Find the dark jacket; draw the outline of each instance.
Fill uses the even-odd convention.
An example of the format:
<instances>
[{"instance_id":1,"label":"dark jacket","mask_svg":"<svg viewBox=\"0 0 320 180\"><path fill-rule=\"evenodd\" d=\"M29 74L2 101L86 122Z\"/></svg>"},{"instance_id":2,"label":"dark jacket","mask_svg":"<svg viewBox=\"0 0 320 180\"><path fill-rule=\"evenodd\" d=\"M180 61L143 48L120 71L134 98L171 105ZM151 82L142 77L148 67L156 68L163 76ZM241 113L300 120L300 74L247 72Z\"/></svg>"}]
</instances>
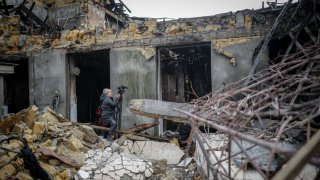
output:
<instances>
[{"instance_id":1,"label":"dark jacket","mask_svg":"<svg viewBox=\"0 0 320 180\"><path fill-rule=\"evenodd\" d=\"M118 107L118 101L114 101L112 97L107 96L103 94L102 94L100 98L101 106L102 110L102 114L101 114L102 116L109 115L114 116L115 112L115 108Z\"/></svg>"}]
</instances>

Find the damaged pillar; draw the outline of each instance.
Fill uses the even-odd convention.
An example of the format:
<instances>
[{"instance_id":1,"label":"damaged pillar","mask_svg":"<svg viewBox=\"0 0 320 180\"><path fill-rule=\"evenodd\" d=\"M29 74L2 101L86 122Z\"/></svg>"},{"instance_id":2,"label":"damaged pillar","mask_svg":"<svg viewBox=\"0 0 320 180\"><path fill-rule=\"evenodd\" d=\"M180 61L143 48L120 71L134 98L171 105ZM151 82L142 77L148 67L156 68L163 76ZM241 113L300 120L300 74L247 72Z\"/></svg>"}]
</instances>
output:
<instances>
[{"instance_id":1,"label":"damaged pillar","mask_svg":"<svg viewBox=\"0 0 320 180\"><path fill-rule=\"evenodd\" d=\"M64 116L66 116L66 58L66 54L65 50L55 50L51 49L46 51L40 52L30 57L29 64L29 82L30 94L29 96L30 104L34 104L41 109L47 106L49 106L55 110L55 111Z\"/></svg>"},{"instance_id":2,"label":"damaged pillar","mask_svg":"<svg viewBox=\"0 0 320 180\"><path fill-rule=\"evenodd\" d=\"M221 39L212 41L211 57L212 89L213 91L218 89L224 84L239 80L247 76L252 66L252 56L256 47L258 46L262 38L258 37L243 37L239 38ZM258 66L257 71L259 71L268 67L268 48L265 48L264 52L259 56L260 62Z\"/></svg>"},{"instance_id":3,"label":"damaged pillar","mask_svg":"<svg viewBox=\"0 0 320 180\"><path fill-rule=\"evenodd\" d=\"M129 104L130 100L135 99L157 99L157 68L155 52L155 48L144 47L146 48L118 48L110 50L110 84L114 94L118 93L117 87L124 85L128 87L128 88L124 94L122 105L122 121L119 125L121 129L126 129L134 126L134 124L140 125L138 124L148 123L153 121L153 119L132 114L129 109Z\"/></svg>"}]
</instances>

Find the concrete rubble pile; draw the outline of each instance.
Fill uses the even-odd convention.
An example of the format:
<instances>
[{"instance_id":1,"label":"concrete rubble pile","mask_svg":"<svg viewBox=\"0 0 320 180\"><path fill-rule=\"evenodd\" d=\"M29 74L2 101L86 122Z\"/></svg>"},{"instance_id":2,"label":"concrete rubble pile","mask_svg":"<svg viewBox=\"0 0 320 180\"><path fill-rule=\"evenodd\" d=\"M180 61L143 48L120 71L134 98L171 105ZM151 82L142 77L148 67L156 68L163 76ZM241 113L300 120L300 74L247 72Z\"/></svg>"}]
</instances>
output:
<instances>
[{"instance_id":1,"label":"concrete rubble pile","mask_svg":"<svg viewBox=\"0 0 320 180\"><path fill-rule=\"evenodd\" d=\"M7 117L0 121L0 130L1 134L0 139L1 144L0 149L1 156L0 163L0 179L6 179L10 177L14 177L20 179L33 179L24 164L23 158L19 155L23 145L20 138L25 138L31 150L39 161L41 167L45 170L55 179L71 179L76 178L77 171L85 162L85 154L90 149L100 149L105 147L102 138L97 135L91 127L83 125L78 126L74 125L70 122L60 122L58 118L48 111L41 111L35 106L30 106L29 108L21 111L16 114Z\"/></svg>"},{"instance_id":2,"label":"concrete rubble pile","mask_svg":"<svg viewBox=\"0 0 320 180\"><path fill-rule=\"evenodd\" d=\"M86 156L86 160L85 165L81 167L78 173L82 179L94 179L98 180L103 179L188 179L201 178L196 165L192 158L183 159L184 153L177 145L173 143L159 142L135 135L129 134L125 134L115 141L108 147L104 149L93 150L89 150Z\"/></svg>"},{"instance_id":3,"label":"concrete rubble pile","mask_svg":"<svg viewBox=\"0 0 320 180\"><path fill-rule=\"evenodd\" d=\"M39 174L33 174L32 168L36 170L36 163L32 162L32 158L30 158L32 163L25 163L25 153L23 153L26 148L22 140L25 139L30 150L35 156L39 164L41 169L48 173L48 179L144 179L148 178L153 179L171 178L182 179L192 179L196 177L201 178L192 157L184 159L185 155L180 148L178 143L162 142L154 141L138 135L128 134L124 134L112 143L106 143L106 140L96 134L92 127L69 121L58 115L49 108L41 111L34 105L17 113L4 117L0 122L0 151L1 155L0 162L0 179L16 178L17 179L34 179L44 177Z\"/></svg>"}]
</instances>

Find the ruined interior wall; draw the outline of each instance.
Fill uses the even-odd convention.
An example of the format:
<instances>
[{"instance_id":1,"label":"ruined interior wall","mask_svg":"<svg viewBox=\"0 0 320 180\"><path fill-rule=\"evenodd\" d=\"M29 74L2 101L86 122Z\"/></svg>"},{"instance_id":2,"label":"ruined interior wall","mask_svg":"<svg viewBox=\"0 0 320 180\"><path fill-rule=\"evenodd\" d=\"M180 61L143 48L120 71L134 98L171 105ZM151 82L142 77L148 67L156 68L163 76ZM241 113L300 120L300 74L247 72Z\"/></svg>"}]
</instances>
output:
<instances>
[{"instance_id":1,"label":"ruined interior wall","mask_svg":"<svg viewBox=\"0 0 320 180\"><path fill-rule=\"evenodd\" d=\"M110 81L111 87L114 93L117 94L117 90L116 88L122 85L128 86L128 88L124 95L123 102L121 129L125 129L134 126L134 124L140 124L147 123L153 121L152 119L132 114L129 109L129 104L130 100L135 99L157 99L157 65L156 63L155 48L118 48L110 50Z\"/></svg>"},{"instance_id":2,"label":"ruined interior wall","mask_svg":"<svg viewBox=\"0 0 320 180\"><path fill-rule=\"evenodd\" d=\"M35 104L40 108L44 108L51 105L53 100L52 96L55 96L55 91L59 91L60 99L56 111L61 114L65 116L66 114L67 97L66 96L66 76L67 78L66 69L66 52L63 50L48 50L46 51L40 52L31 56L29 60L29 86L30 90L29 93L30 104Z\"/></svg>"},{"instance_id":3,"label":"ruined interior wall","mask_svg":"<svg viewBox=\"0 0 320 180\"><path fill-rule=\"evenodd\" d=\"M99 32L96 33L99 33L103 31L104 28L105 30L105 11L100 5L94 4L90 1L88 4L88 13L86 14L87 18L86 28L89 29L95 29Z\"/></svg>"},{"instance_id":4,"label":"ruined interior wall","mask_svg":"<svg viewBox=\"0 0 320 180\"><path fill-rule=\"evenodd\" d=\"M52 8L48 9L49 20L51 24L52 23L57 25L61 28L66 29L80 28L84 28L85 20L85 15L83 11L82 12L81 4L77 3L72 3L74 4L69 4L56 8Z\"/></svg>"},{"instance_id":5,"label":"ruined interior wall","mask_svg":"<svg viewBox=\"0 0 320 180\"><path fill-rule=\"evenodd\" d=\"M212 41L211 60L212 84L212 89L215 90L219 89L223 84L238 80L247 76L252 66L252 56L255 49L258 45L262 39L261 37L249 37L245 38L235 38L218 40ZM257 68L257 71L264 69L268 66L268 50L269 49L265 48L264 52L259 56L260 62Z\"/></svg>"},{"instance_id":6,"label":"ruined interior wall","mask_svg":"<svg viewBox=\"0 0 320 180\"><path fill-rule=\"evenodd\" d=\"M104 48L142 46L160 46L175 45L183 43L206 42L215 39L222 39L234 37L251 36L258 35L262 36L274 20L274 15L267 16L248 10L241 11L234 13L226 13L213 16L192 18L185 18L176 20L161 22L157 22L156 19L150 19L143 21L133 21L124 29L119 30L112 28L103 28L105 24L103 19L104 11L97 5L86 3L88 8L86 12L80 2L67 5L49 9L50 16L57 21L60 17L59 24L72 27L76 24L72 23L70 19L66 24L62 18L71 17L75 15L81 8L84 13L85 19L81 15L80 25L74 30L63 30L60 37L42 36L31 35L24 38L25 43L20 48L20 52L27 52L47 48L43 46L43 42L49 41L51 48L62 49L93 49L97 50L100 46ZM12 53L17 52L18 48L6 48L6 53ZM11 46L16 47L18 40L22 38L18 36L15 41L10 42ZM258 23L253 17L253 13L260 18ZM97 30L96 26L102 27ZM76 6L77 11L74 11ZM73 19L76 20L75 16Z\"/></svg>"}]
</instances>

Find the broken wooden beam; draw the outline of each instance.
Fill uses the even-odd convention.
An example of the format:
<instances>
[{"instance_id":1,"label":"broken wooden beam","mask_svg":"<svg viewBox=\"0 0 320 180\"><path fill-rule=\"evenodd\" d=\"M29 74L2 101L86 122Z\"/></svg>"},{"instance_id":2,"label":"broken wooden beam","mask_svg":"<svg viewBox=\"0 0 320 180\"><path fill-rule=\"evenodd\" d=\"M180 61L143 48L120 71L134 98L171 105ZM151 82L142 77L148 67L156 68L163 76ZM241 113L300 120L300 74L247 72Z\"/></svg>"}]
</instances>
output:
<instances>
[{"instance_id":1,"label":"broken wooden beam","mask_svg":"<svg viewBox=\"0 0 320 180\"><path fill-rule=\"evenodd\" d=\"M154 122L152 123L147 123L139 125L137 125L133 127L129 128L124 131L127 133L131 133L129 132L134 133L139 133L143 131L148 129L157 125L159 125L159 122Z\"/></svg>"},{"instance_id":2,"label":"broken wooden beam","mask_svg":"<svg viewBox=\"0 0 320 180\"><path fill-rule=\"evenodd\" d=\"M170 139L162 137L153 136L145 134L136 133L132 132L127 132L121 131L126 135L133 135L142 137L147 138L149 139L158 141L163 142L169 142L170 140Z\"/></svg>"},{"instance_id":3,"label":"broken wooden beam","mask_svg":"<svg viewBox=\"0 0 320 180\"><path fill-rule=\"evenodd\" d=\"M129 110L134 114L148 117L156 119L162 118L168 120L181 123L188 123L186 115L179 112L172 110L183 106L187 106L187 104L185 103L179 103L162 101L145 99L135 99L130 101Z\"/></svg>"}]
</instances>

